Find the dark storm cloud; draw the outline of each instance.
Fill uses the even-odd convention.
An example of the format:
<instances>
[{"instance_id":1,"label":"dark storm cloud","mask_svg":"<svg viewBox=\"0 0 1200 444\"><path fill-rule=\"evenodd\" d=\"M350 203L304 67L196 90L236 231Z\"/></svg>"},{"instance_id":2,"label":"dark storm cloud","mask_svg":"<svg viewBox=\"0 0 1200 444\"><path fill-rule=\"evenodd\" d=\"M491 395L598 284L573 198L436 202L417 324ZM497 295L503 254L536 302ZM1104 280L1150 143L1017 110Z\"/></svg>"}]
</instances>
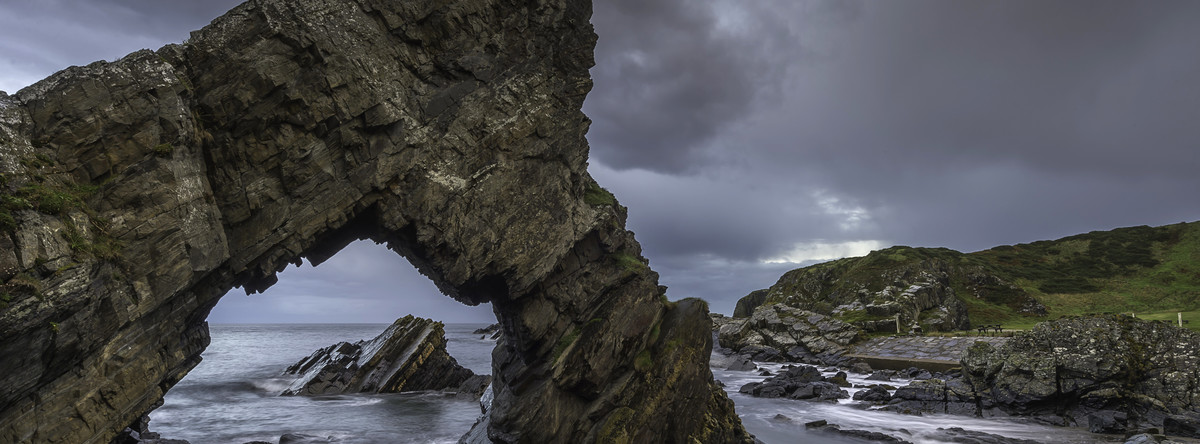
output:
<instances>
[{"instance_id":1,"label":"dark storm cloud","mask_svg":"<svg viewBox=\"0 0 1200 444\"><path fill-rule=\"evenodd\" d=\"M752 3L740 16L755 18L748 34L713 32L720 9L688 5L639 12L628 5L597 6L599 42L596 86L587 108L593 119L593 160L612 169L593 168L631 209L630 226L638 232L654 265L693 263L696 267L661 265L664 280L699 281L715 274L702 264L769 258L800 243L880 240L890 243L972 250L1138 224L1158 225L1200 218L1195 196L1200 190L1200 123L1200 2L1033 1L968 2L946 1ZM688 82L687 73L699 70L724 81ZM713 300L737 297L695 286ZM694 35L693 39L660 37L671 32ZM658 175L637 174L636 169L659 171ZM685 101L671 95L682 91L690 96ZM647 68L631 61L654 60Z\"/></svg>"},{"instance_id":2,"label":"dark storm cloud","mask_svg":"<svg viewBox=\"0 0 1200 444\"><path fill-rule=\"evenodd\" d=\"M143 0L41 0L37 1L0 1L0 89L11 93L67 66L87 64L99 60L114 60L139 49L156 49L167 43L179 43L188 37L190 31L199 29L240 2L229 0L208 0L204 1L174 0L151 1Z\"/></svg>"},{"instance_id":3,"label":"dark storm cloud","mask_svg":"<svg viewBox=\"0 0 1200 444\"><path fill-rule=\"evenodd\" d=\"M592 71L598 93L590 95L584 110L594 121L591 131L595 159L618 168L640 168L667 171L685 171L704 143L751 112L757 100L768 99L776 92L788 59L794 58L801 48L786 19L774 13L771 5L778 2L755 2L666 0L662 1L620 0L596 2L593 21L600 35L596 50L597 65Z\"/></svg>"}]
</instances>

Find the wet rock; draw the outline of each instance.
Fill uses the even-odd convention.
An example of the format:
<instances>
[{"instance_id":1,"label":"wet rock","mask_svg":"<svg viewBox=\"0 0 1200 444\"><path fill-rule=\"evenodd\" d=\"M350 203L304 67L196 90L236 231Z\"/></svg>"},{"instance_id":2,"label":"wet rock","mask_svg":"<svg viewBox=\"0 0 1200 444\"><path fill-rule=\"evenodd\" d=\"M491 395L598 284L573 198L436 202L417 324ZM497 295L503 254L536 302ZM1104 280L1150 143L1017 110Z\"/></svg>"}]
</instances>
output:
<instances>
[{"instance_id":1,"label":"wet rock","mask_svg":"<svg viewBox=\"0 0 1200 444\"><path fill-rule=\"evenodd\" d=\"M851 365L850 370L851 372L859 374L869 374L873 372L873 370L869 364L865 362L856 362Z\"/></svg>"},{"instance_id":2,"label":"wet rock","mask_svg":"<svg viewBox=\"0 0 1200 444\"><path fill-rule=\"evenodd\" d=\"M315 444L337 442L333 437L323 437L314 435L298 433L289 433L280 436L279 440L279 444Z\"/></svg>"},{"instance_id":3,"label":"wet rock","mask_svg":"<svg viewBox=\"0 0 1200 444\"><path fill-rule=\"evenodd\" d=\"M1032 417L1051 424L1085 426L1096 432L1115 433L1178 424L1200 422L1200 413L1195 407L1200 398L1200 334L1163 323L1143 321L1125 316L1104 315L1070 318L1042 323L1029 332L1018 334L999 348L980 341L971 347L964 358L962 375L947 374L948 378L919 381L898 389L888 405L888 409L969 414L1006 414Z\"/></svg>"},{"instance_id":4,"label":"wet rock","mask_svg":"<svg viewBox=\"0 0 1200 444\"><path fill-rule=\"evenodd\" d=\"M834 384L840 387L850 387L853 385L847 381L847 373L839 371L833 376L826 378L826 381Z\"/></svg>"},{"instance_id":5,"label":"wet rock","mask_svg":"<svg viewBox=\"0 0 1200 444\"><path fill-rule=\"evenodd\" d=\"M750 358L746 356L738 356L724 369L734 371L752 371L758 368Z\"/></svg>"},{"instance_id":6,"label":"wet rock","mask_svg":"<svg viewBox=\"0 0 1200 444\"><path fill-rule=\"evenodd\" d=\"M1168 435L1193 438L1200 438L1200 417L1195 416L1175 415L1170 415L1163 419L1163 427L1164 433Z\"/></svg>"},{"instance_id":7,"label":"wet rock","mask_svg":"<svg viewBox=\"0 0 1200 444\"><path fill-rule=\"evenodd\" d=\"M458 390L465 382L472 381L462 390L480 392L490 382L490 378L475 378L472 371L462 367L446 352L443 323L409 315L396 321L375 338L353 343L342 342L319 350L286 369L284 373L300 376L281 394L285 396L302 395L320 395L350 393L391 393L426 390Z\"/></svg>"},{"instance_id":8,"label":"wet rock","mask_svg":"<svg viewBox=\"0 0 1200 444\"><path fill-rule=\"evenodd\" d=\"M887 390L880 386L876 385L865 390L861 390L855 393L852 398L852 400L876 403L885 403L891 399L891 395Z\"/></svg>"},{"instance_id":9,"label":"wet rock","mask_svg":"<svg viewBox=\"0 0 1200 444\"><path fill-rule=\"evenodd\" d=\"M821 425L815 425L811 427L806 427L811 431L851 438L865 442L887 444L911 444L910 442L885 433L859 430L850 429L846 430L841 429L839 425L826 423ZM825 421L818 421L822 423ZM816 424L816 422L810 424Z\"/></svg>"},{"instance_id":10,"label":"wet rock","mask_svg":"<svg viewBox=\"0 0 1200 444\"><path fill-rule=\"evenodd\" d=\"M782 371L776 375L761 382L748 383L740 388L738 392L757 397L770 398L776 398L787 397L792 399L826 401L848 398L849 394L836 384L826 381L816 367L808 366L792 366Z\"/></svg>"},{"instance_id":11,"label":"wet rock","mask_svg":"<svg viewBox=\"0 0 1200 444\"><path fill-rule=\"evenodd\" d=\"M928 438L941 442L946 442L968 444L1043 444L1038 441L1032 440L1014 438L983 432L967 430L957 427L950 428L938 428L935 433L928 434Z\"/></svg>"},{"instance_id":12,"label":"wet rock","mask_svg":"<svg viewBox=\"0 0 1200 444\"><path fill-rule=\"evenodd\" d=\"M892 377L896 376L896 372L892 370L879 370L881 371L876 371L869 375L865 380L876 381L881 381L888 382L892 381Z\"/></svg>"},{"instance_id":13,"label":"wet rock","mask_svg":"<svg viewBox=\"0 0 1200 444\"><path fill-rule=\"evenodd\" d=\"M495 323L485 327L474 330L472 334L482 334L486 335L495 333L500 331L500 323Z\"/></svg>"},{"instance_id":14,"label":"wet rock","mask_svg":"<svg viewBox=\"0 0 1200 444\"><path fill-rule=\"evenodd\" d=\"M1108 410L1103 410L1089 414L1087 418L1087 423L1089 431L1093 433L1107 433L1111 434L1124 433L1128 427L1128 415L1124 412Z\"/></svg>"}]
</instances>

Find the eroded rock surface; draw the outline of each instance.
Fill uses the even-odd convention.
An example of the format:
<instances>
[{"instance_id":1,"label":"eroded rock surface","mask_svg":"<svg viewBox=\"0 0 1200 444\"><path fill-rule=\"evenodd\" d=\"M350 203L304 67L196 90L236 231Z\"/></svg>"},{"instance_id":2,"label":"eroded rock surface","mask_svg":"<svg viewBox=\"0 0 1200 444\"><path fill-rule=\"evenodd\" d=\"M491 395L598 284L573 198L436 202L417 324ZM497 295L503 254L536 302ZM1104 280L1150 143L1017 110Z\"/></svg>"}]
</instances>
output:
<instances>
[{"instance_id":1,"label":"eroded rock surface","mask_svg":"<svg viewBox=\"0 0 1200 444\"><path fill-rule=\"evenodd\" d=\"M587 119L580 110L591 83L594 44L589 1L440 0L413 2L366 0L255 0L242 4L181 44L132 54L118 61L66 69L12 96L0 96L0 292L4 293L0 333L0 442L78 443L107 441L146 413L197 363L209 339L205 318L226 290L239 286L252 294L273 285L278 271L305 258L318 265L354 239L370 238L405 256L446 294L466 304L492 303L503 333L493 354L494 398L486 437L497 442L582 442L599 440L741 442L749 439L706 364L712 343L706 305L695 301L667 302L632 233L625 229L625 209L587 174Z\"/></svg>"},{"instance_id":2,"label":"eroded rock surface","mask_svg":"<svg viewBox=\"0 0 1200 444\"><path fill-rule=\"evenodd\" d=\"M446 350L443 323L409 315L396 321L375 338L352 343L342 342L320 349L286 369L283 373L300 376L281 394L286 396L297 395L317 395L351 393L391 393L427 390L449 390L479 396L490 380L489 375L475 375L472 371L461 366Z\"/></svg>"},{"instance_id":3,"label":"eroded rock surface","mask_svg":"<svg viewBox=\"0 0 1200 444\"><path fill-rule=\"evenodd\" d=\"M755 360L779 362L788 361L830 365L846 364L849 360L843 356L847 351L847 347L862 338L863 331L855 326L828 316L779 304L771 304L758 307L750 318L735 318L724 322L717 333L719 345Z\"/></svg>"},{"instance_id":4,"label":"eroded rock surface","mask_svg":"<svg viewBox=\"0 0 1200 444\"><path fill-rule=\"evenodd\" d=\"M980 342L970 349L963 361L963 377L917 381L896 391L889 408L980 415L1017 415L1034 417L1050 423L1086 427L1096 432L1111 433L1163 427L1187 422L1200 423L1200 334L1162 322L1144 321L1126 316L1107 315L1070 318L1038 324L1034 329L1017 335L999 347ZM1188 436L1185 428L1174 428Z\"/></svg>"}]
</instances>

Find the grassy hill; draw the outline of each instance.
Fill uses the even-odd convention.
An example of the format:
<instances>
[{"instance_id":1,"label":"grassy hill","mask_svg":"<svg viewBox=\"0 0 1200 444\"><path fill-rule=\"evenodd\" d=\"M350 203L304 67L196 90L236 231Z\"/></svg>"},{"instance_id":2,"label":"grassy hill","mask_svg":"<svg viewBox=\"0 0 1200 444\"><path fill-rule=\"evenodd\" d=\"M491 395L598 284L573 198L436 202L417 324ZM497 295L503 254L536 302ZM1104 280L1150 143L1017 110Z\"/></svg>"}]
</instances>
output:
<instances>
[{"instance_id":1,"label":"grassy hill","mask_svg":"<svg viewBox=\"0 0 1200 444\"><path fill-rule=\"evenodd\" d=\"M899 246L873 252L863 257L842 259L790 271L768 290L764 303L782 303L823 312L854 300L864 301L877 300L889 287L896 288L920 280L951 288L956 297L965 304L972 324L1028 325L1043 319L1067 315L1104 312L1135 312L1165 318L1177 311L1192 312L1200 310L1200 221L1157 227L1140 226L1082 234L1051 241L997 247L973 253L963 253L943 248L916 248ZM1199 317L1196 313L1188 313L1184 318Z\"/></svg>"}]
</instances>

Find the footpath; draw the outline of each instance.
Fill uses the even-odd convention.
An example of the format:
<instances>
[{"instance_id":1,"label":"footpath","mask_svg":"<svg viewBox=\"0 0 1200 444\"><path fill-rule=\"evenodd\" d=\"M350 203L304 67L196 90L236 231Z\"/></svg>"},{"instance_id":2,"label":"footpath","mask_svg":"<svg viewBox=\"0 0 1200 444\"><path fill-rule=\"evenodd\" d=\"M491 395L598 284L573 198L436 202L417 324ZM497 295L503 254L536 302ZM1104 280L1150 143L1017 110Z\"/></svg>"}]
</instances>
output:
<instances>
[{"instance_id":1,"label":"footpath","mask_svg":"<svg viewBox=\"0 0 1200 444\"><path fill-rule=\"evenodd\" d=\"M894 336L874 338L855 347L846 355L866 362L876 369L904 369L910 367L918 367L933 371L945 371L960 366L959 362L971 345L978 341L988 342L995 346L1003 345L1009 338L1005 337L972 336L948 337Z\"/></svg>"}]
</instances>

